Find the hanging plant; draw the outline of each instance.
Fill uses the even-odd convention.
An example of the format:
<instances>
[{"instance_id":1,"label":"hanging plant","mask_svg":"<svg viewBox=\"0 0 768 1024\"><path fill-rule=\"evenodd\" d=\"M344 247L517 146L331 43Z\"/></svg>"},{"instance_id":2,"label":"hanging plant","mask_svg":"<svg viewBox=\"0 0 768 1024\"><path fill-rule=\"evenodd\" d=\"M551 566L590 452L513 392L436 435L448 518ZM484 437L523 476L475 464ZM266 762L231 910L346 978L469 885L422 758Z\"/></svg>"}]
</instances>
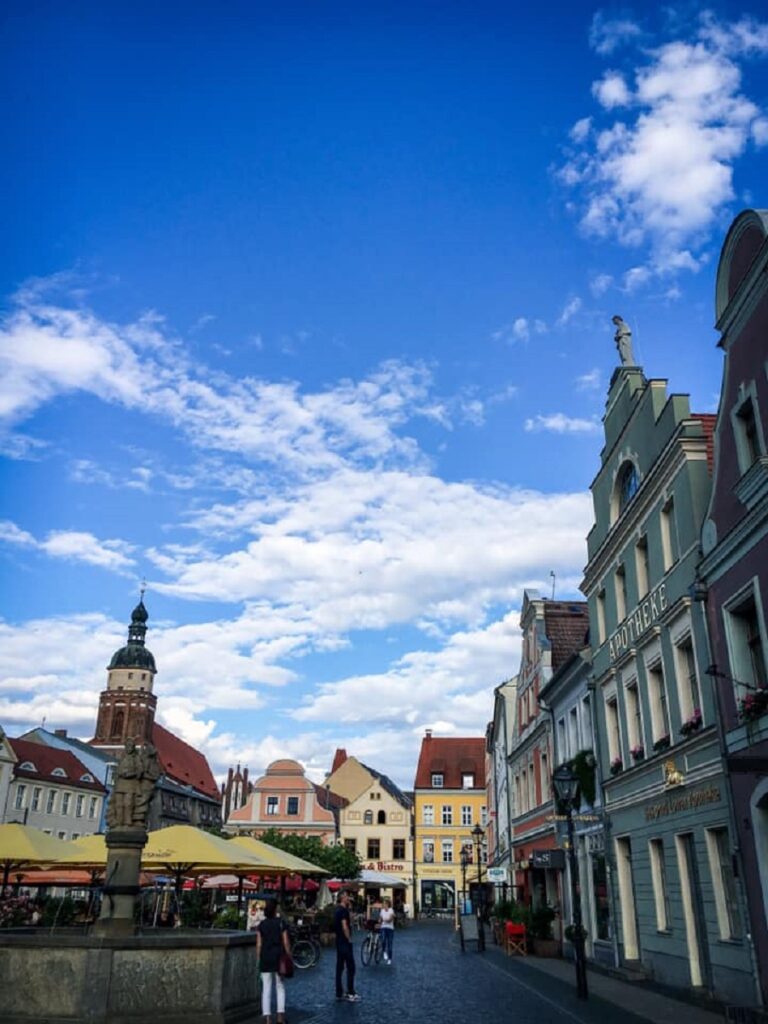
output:
<instances>
[{"instance_id":1,"label":"hanging plant","mask_svg":"<svg viewBox=\"0 0 768 1024\"><path fill-rule=\"evenodd\" d=\"M592 749L586 749L578 752L569 763L571 768L578 779L582 800L590 806L594 805L596 794L596 762Z\"/></svg>"}]
</instances>

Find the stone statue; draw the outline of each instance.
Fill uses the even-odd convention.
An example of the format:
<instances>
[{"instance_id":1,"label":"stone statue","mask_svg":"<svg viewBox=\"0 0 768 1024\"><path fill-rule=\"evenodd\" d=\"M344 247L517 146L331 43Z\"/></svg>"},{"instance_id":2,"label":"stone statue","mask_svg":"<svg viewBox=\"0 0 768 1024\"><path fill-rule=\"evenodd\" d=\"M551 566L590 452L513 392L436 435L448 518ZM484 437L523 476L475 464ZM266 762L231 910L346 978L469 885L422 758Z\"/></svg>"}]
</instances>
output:
<instances>
[{"instance_id":1,"label":"stone statue","mask_svg":"<svg viewBox=\"0 0 768 1024\"><path fill-rule=\"evenodd\" d=\"M156 749L150 744L146 744L141 751L137 748L135 741L130 737L126 739L124 752L116 768L113 789L107 810L106 821L109 828L146 828L149 805L154 788L161 773Z\"/></svg>"},{"instance_id":2,"label":"stone statue","mask_svg":"<svg viewBox=\"0 0 768 1024\"><path fill-rule=\"evenodd\" d=\"M620 357L622 365L635 365L631 342L632 334L631 330L621 316L616 315L612 317L612 323L616 326L615 341Z\"/></svg>"}]
</instances>

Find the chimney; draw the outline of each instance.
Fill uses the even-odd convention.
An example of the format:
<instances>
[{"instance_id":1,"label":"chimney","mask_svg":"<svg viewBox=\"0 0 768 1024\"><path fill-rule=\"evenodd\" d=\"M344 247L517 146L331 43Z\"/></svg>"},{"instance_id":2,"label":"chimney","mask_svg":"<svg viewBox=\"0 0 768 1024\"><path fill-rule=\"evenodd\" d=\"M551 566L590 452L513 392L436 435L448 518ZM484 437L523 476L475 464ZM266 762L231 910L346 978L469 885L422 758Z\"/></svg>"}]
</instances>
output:
<instances>
[{"instance_id":1,"label":"chimney","mask_svg":"<svg viewBox=\"0 0 768 1024\"><path fill-rule=\"evenodd\" d=\"M425 730L425 739L427 740L431 740L432 736L432 729L429 728Z\"/></svg>"},{"instance_id":2,"label":"chimney","mask_svg":"<svg viewBox=\"0 0 768 1024\"><path fill-rule=\"evenodd\" d=\"M334 757L330 774L333 774L347 759L347 753L345 748L337 748Z\"/></svg>"},{"instance_id":3,"label":"chimney","mask_svg":"<svg viewBox=\"0 0 768 1024\"><path fill-rule=\"evenodd\" d=\"M59 728L54 730L54 735L61 738L67 738L67 729Z\"/></svg>"}]
</instances>

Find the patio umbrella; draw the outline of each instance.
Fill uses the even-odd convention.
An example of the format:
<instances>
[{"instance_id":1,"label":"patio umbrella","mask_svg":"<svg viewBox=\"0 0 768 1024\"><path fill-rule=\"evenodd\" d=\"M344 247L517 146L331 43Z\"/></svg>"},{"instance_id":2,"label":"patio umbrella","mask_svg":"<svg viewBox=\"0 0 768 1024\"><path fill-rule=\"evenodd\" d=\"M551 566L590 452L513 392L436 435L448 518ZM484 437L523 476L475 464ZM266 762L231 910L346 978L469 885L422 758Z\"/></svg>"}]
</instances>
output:
<instances>
[{"instance_id":1,"label":"patio umbrella","mask_svg":"<svg viewBox=\"0 0 768 1024\"><path fill-rule=\"evenodd\" d=\"M4 873L0 893L6 889L11 871L15 873L21 872L31 867L46 866L58 863L63 852L67 850L68 844L33 827L14 823L0 825L0 864Z\"/></svg>"},{"instance_id":2,"label":"patio umbrella","mask_svg":"<svg viewBox=\"0 0 768 1024\"><path fill-rule=\"evenodd\" d=\"M329 875L328 871L295 855L248 836L238 836L229 841L236 844L272 867L274 874L289 873L305 875Z\"/></svg>"}]
</instances>

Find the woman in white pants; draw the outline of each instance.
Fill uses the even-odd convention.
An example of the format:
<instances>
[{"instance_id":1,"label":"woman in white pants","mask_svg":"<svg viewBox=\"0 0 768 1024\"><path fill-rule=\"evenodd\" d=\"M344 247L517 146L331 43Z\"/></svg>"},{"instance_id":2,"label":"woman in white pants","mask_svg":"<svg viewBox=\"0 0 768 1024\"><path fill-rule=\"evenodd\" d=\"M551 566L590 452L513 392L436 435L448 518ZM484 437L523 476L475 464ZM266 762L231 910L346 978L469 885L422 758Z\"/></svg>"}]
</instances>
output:
<instances>
[{"instance_id":1,"label":"woman in white pants","mask_svg":"<svg viewBox=\"0 0 768 1024\"><path fill-rule=\"evenodd\" d=\"M291 952L287 929L284 922L276 916L277 904L275 900L271 899L266 902L264 919L257 926L257 953L262 982L262 1012L264 1016L264 1024L272 1024L272 988L276 989L277 1017L277 1024L285 1024L285 989L283 981L278 972L280 955L283 950L289 956Z\"/></svg>"}]
</instances>

